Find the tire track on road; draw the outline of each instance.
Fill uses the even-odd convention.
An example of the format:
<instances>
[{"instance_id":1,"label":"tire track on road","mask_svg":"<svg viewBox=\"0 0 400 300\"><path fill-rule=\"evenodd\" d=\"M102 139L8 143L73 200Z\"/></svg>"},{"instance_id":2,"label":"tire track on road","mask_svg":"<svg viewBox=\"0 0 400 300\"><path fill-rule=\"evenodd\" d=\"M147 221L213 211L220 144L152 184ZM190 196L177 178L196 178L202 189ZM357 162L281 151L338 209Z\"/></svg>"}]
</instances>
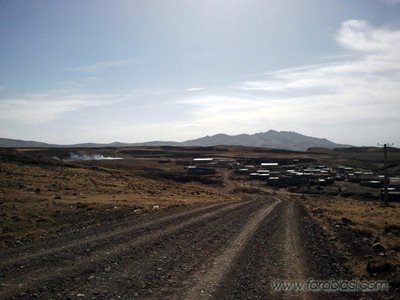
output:
<instances>
[{"instance_id":1,"label":"tire track on road","mask_svg":"<svg viewBox=\"0 0 400 300\"><path fill-rule=\"evenodd\" d=\"M255 233L248 245L236 263L231 273L227 275L220 287L212 297L216 299L241 299L245 298L252 299L313 299L311 293L300 291L285 291L275 290L276 285L283 280L307 280L309 275L309 271L306 267L305 257L306 249L299 229L301 217L298 212L298 207L295 202L282 198L282 203L274 212L274 221L265 220Z\"/></svg>"},{"instance_id":2,"label":"tire track on road","mask_svg":"<svg viewBox=\"0 0 400 300\"><path fill-rule=\"evenodd\" d=\"M213 297L213 295L226 275L230 272L235 262L257 229L265 219L281 201L279 199L271 204L264 206L260 209L257 212L242 229L232 242L224 249L223 249L221 254L213 260L212 267L206 274L202 273L195 274L193 281L198 283L192 287L184 297L186 299L209 299Z\"/></svg>"},{"instance_id":3,"label":"tire track on road","mask_svg":"<svg viewBox=\"0 0 400 300\"><path fill-rule=\"evenodd\" d=\"M110 297L128 299L137 294L142 299L167 299L177 291L193 272L194 274L209 257L220 253L220 249L224 248L228 240L236 235L237 231L247 222L246 217L258 210L264 203L260 201L256 201L249 204L227 212L223 214L186 228L174 234L166 236L153 242L134 249L129 253L123 254L108 261L102 261L100 267L112 267L111 271L106 273L99 271L94 271L71 278L66 291L62 295L67 297L82 293L86 295L97 295L101 298ZM56 285L55 290L62 291L62 285Z\"/></svg>"},{"instance_id":4,"label":"tire track on road","mask_svg":"<svg viewBox=\"0 0 400 300\"><path fill-rule=\"evenodd\" d=\"M301 242L297 219L295 214L293 201L289 201L285 213L285 219L289 221L285 229L285 235L284 258L284 269L282 270L286 280L296 281L303 282L307 280L306 271L304 261L304 256L303 249L299 246ZM283 299L301 299L303 300L312 299L310 292L297 292L285 292L283 295Z\"/></svg>"},{"instance_id":5,"label":"tire track on road","mask_svg":"<svg viewBox=\"0 0 400 300\"><path fill-rule=\"evenodd\" d=\"M0 270L12 267L19 267L18 265L24 264L31 260L50 256L58 253L59 252L69 251L75 248L115 237L126 235L136 230L149 228L153 226L162 225L166 222L172 221L179 218L185 217L189 218L195 214L232 204L232 202L224 203L216 203L205 206L192 209L161 218L153 221L148 221L142 224L128 225L128 227L113 229L109 232L106 232L96 236L85 237L77 240L68 241L63 241L64 245L57 246L28 255L24 254L18 257L12 256L14 257L8 259L4 258L0 263Z\"/></svg>"},{"instance_id":6,"label":"tire track on road","mask_svg":"<svg viewBox=\"0 0 400 300\"><path fill-rule=\"evenodd\" d=\"M114 247L108 251L99 250L90 253L81 259L70 262L69 265L58 266L51 266L35 271L29 272L15 278L11 278L7 281L3 280L3 285L0 291L0 298L9 297L17 293L39 285L40 287L40 282L45 282L50 280L54 280L75 272L82 272L91 268L94 264L98 263L107 258L131 251L133 248L141 246L177 232L187 227L200 223L229 211L239 208L250 203L250 201L232 203L218 208L216 211L207 212L176 224L171 225L163 229L156 230L147 234L125 242L121 244L114 245Z\"/></svg>"}]
</instances>

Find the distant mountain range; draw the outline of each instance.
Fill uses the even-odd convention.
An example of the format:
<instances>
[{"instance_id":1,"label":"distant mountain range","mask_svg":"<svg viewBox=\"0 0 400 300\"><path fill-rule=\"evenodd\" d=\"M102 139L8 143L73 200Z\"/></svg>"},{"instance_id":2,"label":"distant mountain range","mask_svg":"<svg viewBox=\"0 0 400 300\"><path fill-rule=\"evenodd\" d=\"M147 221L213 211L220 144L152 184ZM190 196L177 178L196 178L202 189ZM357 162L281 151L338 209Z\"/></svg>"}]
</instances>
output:
<instances>
[{"instance_id":1,"label":"distant mountain range","mask_svg":"<svg viewBox=\"0 0 400 300\"><path fill-rule=\"evenodd\" d=\"M270 130L265 132L250 134L229 135L225 134L217 134L183 142L163 141L154 141L142 143L125 143L115 142L107 144L91 143L68 145L62 145L50 144L39 142L0 138L0 147L16 148L21 147L59 148L90 148L113 147L144 146L203 146L201 147L224 145L233 145L268 148L301 151L305 151L309 148L323 148L332 149L336 148L351 147L348 145L337 144L324 138L319 138L307 136L295 132Z\"/></svg>"}]
</instances>

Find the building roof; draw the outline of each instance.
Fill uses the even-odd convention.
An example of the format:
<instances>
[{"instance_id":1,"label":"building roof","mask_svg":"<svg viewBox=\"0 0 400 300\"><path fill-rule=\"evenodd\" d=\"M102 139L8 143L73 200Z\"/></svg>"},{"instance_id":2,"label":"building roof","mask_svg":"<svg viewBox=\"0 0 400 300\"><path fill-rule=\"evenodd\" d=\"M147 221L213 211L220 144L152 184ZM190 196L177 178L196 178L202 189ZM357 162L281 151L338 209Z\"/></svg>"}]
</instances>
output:
<instances>
[{"instance_id":1,"label":"building roof","mask_svg":"<svg viewBox=\"0 0 400 300\"><path fill-rule=\"evenodd\" d=\"M205 162L212 161L215 159L211 158L194 158L193 161L198 161Z\"/></svg>"},{"instance_id":2,"label":"building roof","mask_svg":"<svg viewBox=\"0 0 400 300\"><path fill-rule=\"evenodd\" d=\"M279 164L275 162L271 163L261 163L261 166L278 166Z\"/></svg>"}]
</instances>

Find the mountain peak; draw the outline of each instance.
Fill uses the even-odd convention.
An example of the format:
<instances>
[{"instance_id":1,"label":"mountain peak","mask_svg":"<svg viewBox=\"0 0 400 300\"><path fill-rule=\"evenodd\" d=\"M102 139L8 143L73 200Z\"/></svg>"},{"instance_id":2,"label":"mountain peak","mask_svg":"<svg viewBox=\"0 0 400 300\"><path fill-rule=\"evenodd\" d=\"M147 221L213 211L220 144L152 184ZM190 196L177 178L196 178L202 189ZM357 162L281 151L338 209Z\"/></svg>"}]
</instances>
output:
<instances>
[{"instance_id":1,"label":"mountain peak","mask_svg":"<svg viewBox=\"0 0 400 300\"><path fill-rule=\"evenodd\" d=\"M256 147L270 148L290 150L300 151L304 151L314 147L331 149L341 147L346 147L346 145L337 144L324 138L319 138L307 136L293 131L278 131L271 129L269 131L252 134L242 134L236 135L218 134L211 136L207 136L197 139L186 141L181 144L185 146L206 146L229 145L234 145Z\"/></svg>"},{"instance_id":2,"label":"mountain peak","mask_svg":"<svg viewBox=\"0 0 400 300\"><path fill-rule=\"evenodd\" d=\"M0 147L9 147L13 148L24 147L41 147L45 148L56 147L108 147L143 146L163 146L167 145L180 146L201 146L205 147L223 145L231 145L268 148L301 151L305 151L313 147L330 149L348 147L347 145L343 145L337 144L325 138L319 138L307 136L296 132L288 131L278 131L271 129L269 131L252 134L247 134L231 135L220 133L211 136L209 135L196 139L183 142L182 143L170 141L157 141L132 144L117 142L106 144L97 144L91 143L71 145L56 145L43 143L32 141L27 141L8 139L0 139Z\"/></svg>"}]
</instances>

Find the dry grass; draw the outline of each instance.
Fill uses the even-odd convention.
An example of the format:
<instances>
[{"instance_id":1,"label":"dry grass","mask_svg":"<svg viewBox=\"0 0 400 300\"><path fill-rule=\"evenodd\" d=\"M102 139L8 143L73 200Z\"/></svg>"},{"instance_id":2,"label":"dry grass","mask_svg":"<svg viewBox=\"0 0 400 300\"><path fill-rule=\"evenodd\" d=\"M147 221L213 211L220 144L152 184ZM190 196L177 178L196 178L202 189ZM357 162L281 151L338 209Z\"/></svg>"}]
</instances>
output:
<instances>
[{"instance_id":1,"label":"dry grass","mask_svg":"<svg viewBox=\"0 0 400 300\"><path fill-rule=\"evenodd\" d=\"M394 239L398 239L399 235L394 235L391 231L387 231L387 228L398 226L400 218L400 206L397 202L390 207L382 207L379 202L368 202L359 200L345 199L337 199L329 200L323 199L322 201L318 201L318 206L325 210L327 215L333 220L340 221L344 218L351 220L353 224L350 225L354 231L364 232L371 236L373 239L378 240L384 245L388 245L393 242Z\"/></svg>"},{"instance_id":2,"label":"dry grass","mask_svg":"<svg viewBox=\"0 0 400 300\"><path fill-rule=\"evenodd\" d=\"M304 202L311 214L328 232L334 238L336 234L335 229L332 224L341 223L345 217L349 223L349 227L355 232L373 241L381 243L386 249L386 257L381 259L388 261L393 265L400 265L400 237L399 233L400 211L400 203L394 203L389 207L383 207L380 202L363 201L346 198L330 197L309 197ZM358 257L353 257L350 261L353 270L358 276L367 275L365 266L371 257L361 255ZM338 235L337 243L338 247L346 252L348 249L348 241L342 241ZM318 212L316 208L320 209Z\"/></svg>"},{"instance_id":3,"label":"dry grass","mask_svg":"<svg viewBox=\"0 0 400 300\"><path fill-rule=\"evenodd\" d=\"M109 208L132 206L147 209L155 205L162 207L178 204L187 204L203 202L212 202L228 200L228 196L220 194L216 188L198 185L192 183L180 184L170 181L145 178L124 172L97 170L86 167L70 168L63 168L62 173L60 167L52 166L31 165L16 163L2 163L0 174L0 245L4 245L4 241L10 241L24 237L36 237L46 235L49 231L68 226L68 217L79 214L88 215L94 211ZM235 198L230 195L229 199Z\"/></svg>"}]
</instances>

